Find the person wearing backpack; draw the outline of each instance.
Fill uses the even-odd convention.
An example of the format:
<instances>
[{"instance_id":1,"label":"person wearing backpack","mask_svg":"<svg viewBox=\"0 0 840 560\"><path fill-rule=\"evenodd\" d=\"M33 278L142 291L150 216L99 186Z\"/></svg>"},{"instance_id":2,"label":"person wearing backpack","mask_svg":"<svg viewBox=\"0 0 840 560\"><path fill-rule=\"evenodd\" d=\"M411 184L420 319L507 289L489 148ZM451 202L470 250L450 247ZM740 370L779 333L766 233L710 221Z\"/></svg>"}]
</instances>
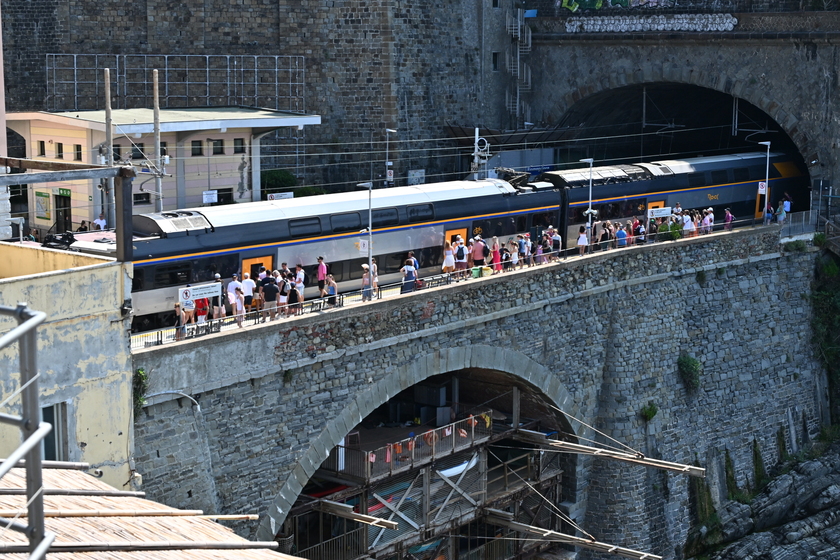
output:
<instances>
[{"instance_id":1,"label":"person wearing backpack","mask_svg":"<svg viewBox=\"0 0 840 560\"><path fill-rule=\"evenodd\" d=\"M466 279L466 273L468 266L468 256L464 241L460 235L457 235L455 242L455 259L456 281L462 279Z\"/></svg>"},{"instance_id":2,"label":"person wearing backpack","mask_svg":"<svg viewBox=\"0 0 840 560\"><path fill-rule=\"evenodd\" d=\"M288 275L293 274L290 272L286 275L280 274L277 279L279 291L279 312L281 315L285 314L289 314L288 303L288 298L291 288L291 284L288 279Z\"/></svg>"}]
</instances>

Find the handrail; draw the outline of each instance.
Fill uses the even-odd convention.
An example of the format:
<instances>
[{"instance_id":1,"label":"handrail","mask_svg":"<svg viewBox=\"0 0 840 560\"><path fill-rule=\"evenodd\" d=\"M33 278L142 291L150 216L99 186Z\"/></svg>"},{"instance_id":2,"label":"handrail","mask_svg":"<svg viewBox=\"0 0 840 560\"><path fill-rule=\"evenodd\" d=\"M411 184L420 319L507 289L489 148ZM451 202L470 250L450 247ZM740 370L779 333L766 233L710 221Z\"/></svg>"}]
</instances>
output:
<instances>
[{"instance_id":1,"label":"handrail","mask_svg":"<svg viewBox=\"0 0 840 560\"><path fill-rule=\"evenodd\" d=\"M6 414L0 415L0 423L15 426L21 430L25 441L0 465L0 479L12 469L17 467L20 460L25 458L27 509L27 524L10 523L6 526L13 530L19 530L27 535L29 542L29 560L39 560L44 558L55 538L55 534L45 531L45 519L43 503L43 488L41 443L52 428L51 424L42 422L38 394L37 349L37 327L46 320L46 313L29 310L26 303L20 303L14 308L0 306L0 315L13 316L18 322L18 326L0 338L0 350L19 341L20 370L20 388L17 393L21 396L21 416Z\"/></svg>"}]
</instances>

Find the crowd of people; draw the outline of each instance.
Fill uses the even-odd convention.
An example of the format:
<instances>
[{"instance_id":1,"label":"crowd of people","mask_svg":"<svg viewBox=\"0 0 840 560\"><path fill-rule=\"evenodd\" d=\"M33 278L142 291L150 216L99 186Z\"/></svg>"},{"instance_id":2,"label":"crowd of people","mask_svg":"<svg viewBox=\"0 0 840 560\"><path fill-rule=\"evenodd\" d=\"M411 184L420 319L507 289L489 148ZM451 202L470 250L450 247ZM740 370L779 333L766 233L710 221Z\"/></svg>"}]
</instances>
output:
<instances>
[{"instance_id":1,"label":"crowd of people","mask_svg":"<svg viewBox=\"0 0 840 560\"><path fill-rule=\"evenodd\" d=\"M189 325L195 325L200 333L207 320L226 318L228 306L237 325L242 328L245 315L253 312L257 321L265 322L300 313L308 280L300 263L291 271L284 262L279 269L271 271L262 266L255 280L247 273L234 275L218 296L175 304L176 340L184 336ZM466 240L460 235L444 242L442 272L453 276L456 282L472 278L474 268L494 274L549 263L560 259L562 238L558 230L550 225L540 234L539 239L533 239L530 233L518 234L502 241L496 235L486 241L480 234ZM713 207L696 210L683 209L678 201L669 216L653 218L634 217L623 222L619 220L594 221L590 227L580 225L576 246L581 256L592 251L603 251L644 244L712 233L717 223ZM323 257L319 256L317 270L318 298L324 298L326 307L337 305L338 286ZM420 263L410 250L400 272L402 276L400 293L410 293L423 285L419 277ZM370 264L362 264L362 301L371 301L379 288L378 268L374 257ZM769 203L765 213L765 223L775 221L783 225L793 203L786 192L775 211ZM733 228L735 217L727 207L721 220L723 230L728 231ZM222 283L221 274L215 274L215 282Z\"/></svg>"}]
</instances>

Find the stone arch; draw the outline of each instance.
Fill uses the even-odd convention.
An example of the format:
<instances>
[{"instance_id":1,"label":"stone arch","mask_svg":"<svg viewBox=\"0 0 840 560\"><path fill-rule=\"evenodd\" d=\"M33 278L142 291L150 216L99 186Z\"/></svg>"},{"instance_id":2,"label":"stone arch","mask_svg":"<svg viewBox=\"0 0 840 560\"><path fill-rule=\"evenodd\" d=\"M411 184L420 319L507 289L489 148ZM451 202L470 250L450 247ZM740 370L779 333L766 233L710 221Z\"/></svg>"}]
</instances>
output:
<instances>
[{"instance_id":1,"label":"stone arch","mask_svg":"<svg viewBox=\"0 0 840 560\"><path fill-rule=\"evenodd\" d=\"M512 375L534 386L557 407L573 416L579 417L579 406L559 379L549 368L513 349L481 345L440 349L412 360L372 383L366 391L359 392L337 417L330 422L302 456L276 495L258 529L257 538L261 540L272 540L282 524L304 485L328 456L331 449L342 441L346 434L365 417L400 392L435 375L470 368L500 371ZM578 436L591 436L586 429L578 429Z\"/></svg>"},{"instance_id":2,"label":"stone arch","mask_svg":"<svg viewBox=\"0 0 840 560\"><path fill-rule=\"evenodd\" d=\"M701 87L728 94L748 102L763 111L777 123L791 139L806 162L825 161L824 155L817 144L802 129L800 121L781 101L767 97L766 92L756 85L751 85L748 79L730 77L722 71L713 73L688 69L677 65L648 60L641 68L631 72L620 69L610 76L593 76L577 87L568 92L563 98L565 105L562 109L563 115L578 102L593 95L621 87L659 83L676 83ZM812 167L811 174L817 173L820 167Z\"/></svg>"}]
</instances>

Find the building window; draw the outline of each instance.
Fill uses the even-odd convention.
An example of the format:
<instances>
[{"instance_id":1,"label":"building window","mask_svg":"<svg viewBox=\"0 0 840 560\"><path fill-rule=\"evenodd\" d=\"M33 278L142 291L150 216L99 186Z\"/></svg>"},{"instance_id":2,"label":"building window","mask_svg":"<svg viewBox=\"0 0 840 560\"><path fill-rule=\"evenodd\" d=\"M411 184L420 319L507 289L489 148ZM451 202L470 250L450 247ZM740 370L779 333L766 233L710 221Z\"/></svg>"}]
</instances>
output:
<instances>
[{"instance_id":1,"label":"building window","mask_svg":"<svg viewBox=\"0 0 840 560\"><path fill-rule=\"evenodd\" d=\"M492 70L495 71L499 71L500 69L500 53L498 52L492 52Z\"/></svg>"},{"instance_id":2,"label":"building window","mask_svg":"<svg viewBox=\"0 0 840 560\"><path fill-rule=\"evenodd\" d=\"M495 8L499 8L500 6L500 1L498 0L492 0L492 7Z\"/></svg>"},{"instance_id":3,"label":"building window","mask_svg":"<svg viewBox=\"0 0 840 560\"><path fill-rule=\"evenodd\" d=\"M82 145L78 144L74 144L74 160L77 161L82 161Z\"/></svg>"},{"instance_id":4,"label":"building window","mask_svg":"<svg viewBox=\"0 0 840 560\"><path fill-rule=\"evenodd\" d=\"M122 146L117 144L116 143L113 147L113 161L118 162L122 160Z\"/></svg>"},{"instance_id":5,"label":"building window","mask_svg":"<svg viewBox=\"0 0 840 560\"><path fill-rule=\"evenodd\" d=\"M246 153L245 142L243 138L234 138L234 154L242 153Z\"/></svg>"},{"instance_id":6,"label":"building window","mask_svg":"<svg viewBox=\"0 0 840 560\"><path fill-rule=\"evenodd\" d=\"M65 402L50 406L41 409L43 421L51 424L53 428L43 441L42 446L43 456L44 460L62 461L66 461L68 457L67 418L67 408Z\"/></svg>"},{"instance_id":7,"label":"building window","mask_svg":"<svg viewBox=\"0 0 840 560\"><path fill-rule=\"evenodd\" d=\"M224 140L212 140L212 155L224 155Z\"/></svg>"},{"instance_id":8,"label":"building window","mask_svg":"<svg viewBox=\"0 0 840 560\"><path fill-rule=\"evenodd\" d=\"M231 188L223 188L221 189L215 189L217 192L217 205L234 204L233 189Z\"/></svg>"},{"instance_id":9,"label":"building window","mask_svg":"<svg viewBox=\"0 0 840 560\"><path fill-rule=\"evenodd\" d=\"M136 143L132 144L131 153L131 159L145 159L144 147L144 143Z\"/></svg>"},{"instance_id":10,"label":"building window","mask_svg":"<svg viewBox=\"0 0 840 560\"><path fill-rule=\"evenodd\" d=\"M55 143L55 158L59 159L63 159L64 157L64 150L63 143L57 142L59 143Z\"/></svg>"},{"instance_id":11,"label":"building window","mask_svg":"<svg viewBox=\"0 0 840 560\"><path fill-rule=\"evenodd\" d=\"M38 141L38 156L45 156L46 154L46 145L45 141L41 140L42 141Z\"/></svg>"},{"instance_id":12,"label":"building window","mask_svg":"<svg viewBox=\"0 0 840 560\"><path fill-rule=\"evenodd\" d=\"M151 193L145 192L140 193L133 193L133 203L135 206L144 205L152 205L151 197Z\"/></svg>"},{"instance_id":13,"label":"building window","mask_svg":"<svg viewBox=\"0 0 840 560\"><path fill-rule=\"evenodd\" d=\"M167 155L167 143L165 142L160 142L160 153L161 157Z\"/></svg>"},{"instance_id":14,"label":"building window","mask_svg":"<svg viewBox=\"0 0 840 560\"><path fill-rule=\"evenodd\" d=\"M199 156L203 155L203 142L200 140L193 140L191 143L191 156Z\"/></svg>"}]
</instances>

